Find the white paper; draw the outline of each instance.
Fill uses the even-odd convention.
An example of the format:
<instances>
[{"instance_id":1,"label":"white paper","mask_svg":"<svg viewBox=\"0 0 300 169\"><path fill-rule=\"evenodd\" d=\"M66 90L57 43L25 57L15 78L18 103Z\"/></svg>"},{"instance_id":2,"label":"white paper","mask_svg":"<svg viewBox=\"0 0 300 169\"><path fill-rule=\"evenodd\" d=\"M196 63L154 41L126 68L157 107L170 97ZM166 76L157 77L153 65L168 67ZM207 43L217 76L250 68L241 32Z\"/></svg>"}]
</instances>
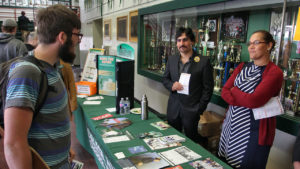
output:
<instances>
[{"instance_id":1,"label":"white paper","mask_svg":"<svg viewBox=\"0 0 300 169\"><path fill-rule=\"evenodd\" d=\"M97 105L101 104L101 101L84 101L83 104L86 105Z\"/></svg>"},{"instance_id":2,"label":"white paper","mask_svg":"<svg viewBox=\"0 0 300 169\"><path fill-rule=\"evenodd\" d=\"M114 107L112 108L107 108L105 109L109 112L116 112L116 108Z\"/></svg>"},{"instance_id":3,"label":"white paper","mask_svg":"<svg viewBox=\"0 0 300 169\"><path fill-rule=\"evenodd\" d=\"M185 73L181 73L179 81L179 83L183 85L183 90L177 91L177 93L186 94L184 95L189 95L189 83L191 74Z\"/></svg>"},{"instance_id":4,"label":"white paper","mask_svg":"<svg viewBox=\"0 0 300 169\"><path fill-rule=\"evenodd\" d=\"M166 151L159 153L159 155L169 162L174 165L176 165L188 162L202 157L198 154L188 148L184 146L181 147L180 147Z\"/></svg>"},{"instance_id":5,"label":"white paper","mask_svg":"<svg viewBox=\"0 0 300 169\"><path fill-rule=\"evenodd\" d=\"M104 143L111 143L124 141L128 141L131 139L126 135L123 135L119 136L111 137L103 138Z\"/></svg>"},{"instance_id":6,"label":"white paper","mask_svg":"<svg viewBox=\"0 0 300 169\"><path fill-rule=\"evenodd\" d=\"M273 97L264 105L258 108L256 108L252 109L254 116L255 120L257 120L271 117L279 115L284 113L284 111L282 105L278 96L277 97Z\"/></svg>"},{"instance_id":7,"label":"white paper","mask_svg":"<svg viewBox=\"0 0 300 169\"><path fill-rule=\"evenodd\" d=\"M126 158L125 157L125 156L123 152L119 152L114 154L117 158L118 159Z\"/></svg>"},{"instance_id":8,"label":"white paper","mask_svg":"<svg viewBox=\"0 0 300 169\"><path fill-rule=\"evenodd\" d=\"M77 95L78 98L86 98L88 96L86 95Z\"/></svg>"},{"instance_id":9,"label":"white paper","mask_svg":"<svg viewBox=\"0 0 300 169\"><path fill-rule=\"evenodd\" d=\"M86 100L99 100L104 99L103 96L94 96L90 97L87 97Z\"/></svg>"}]
</instances>

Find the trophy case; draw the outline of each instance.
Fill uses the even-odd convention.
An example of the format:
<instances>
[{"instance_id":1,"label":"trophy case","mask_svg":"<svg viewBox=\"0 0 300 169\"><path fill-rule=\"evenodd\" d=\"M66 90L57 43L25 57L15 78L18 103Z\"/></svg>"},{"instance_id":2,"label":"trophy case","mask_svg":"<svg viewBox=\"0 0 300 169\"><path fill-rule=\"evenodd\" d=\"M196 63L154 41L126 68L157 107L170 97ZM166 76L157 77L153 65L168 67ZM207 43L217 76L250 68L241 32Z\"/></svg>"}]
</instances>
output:
<instances>
[{"instance_id":1,"label":"trophy case","mask_svg":"<svg viewBox=\"0 0 300 169\"><path fill-rule=\"evenodd\" d=\"M215 0L214 2L207 0L199 1L193 0L189 3L178 0L173 0L175 1L146 8L139 9L138 63L137 68L139 74L156 81L161 82L168 58L179 54L176 44L175 36L176 30L180 27L190 27L193 31L196 38L195 44L193 47L194 51L201 55L209 57L214 70L214 91L210 102L211 102L227 109L227 103L220 96L221 90L233 71L240 62L250 62L247 44L252 33L258 30L265 30L270 31L276 42L275 49L271 55L271 60L279 66L284 71L284 82L280 95L286 114L277 117L277 128L291 134L296 135L300 125L300 119L299 115L300 109L300 89L300 42L293 40L300 1L292 0L285 5L280 0L268 1L250 0L252 1L241 1Z\"/></svg>"},{"instance_id":2,"label":"trophy case","mask_svg":"<svg viewBox=\"0 0 300 169\"><path fill-rule=\"evenodd\" d=\"M195 43L193 47L193 50L200 55L209 57L214 70L214 74L215 84L214 89L215 93L219 94L222 87L230 76L234 68L243 60L248 60L247 55L242 55L242 48L246 49L245 45L247 38L248 21L249 13L247 12L228 13L218 14L212 14L206 15L194 13L195 12L189 13L189 10L183 9L180 10L170 11L153 14L144 15L141 25L143 32L141 36L143 40L142 51L139 56L139 69L157 77L155 80L160 81L165 70L168 58L174 55L179 55L175 38L176 30L180 27L189 27L193 30L195 37Z\"/></svg>"},{"instance_id":3,"label":"trophy case","mask_svg":"<svg viewBox=\"0 0 300 169\"><path fill-rule=\"evenodd\" d=\"M281 29L282 18L282 14L281 9L274 9L271 15L270 32L273 36L276 42L275 49L272 53L271 56L272 61L278 65L282 69L284 73L284 81L282 86L281 97L282 103L286 114L292 116L298 116L300 120L300 86L299 87L300 81L300 42L294 40L295 33L296 29L296 23L298 12L298 6L287 8L284 18L283 26Z\"/></svg>"}]
</instances>

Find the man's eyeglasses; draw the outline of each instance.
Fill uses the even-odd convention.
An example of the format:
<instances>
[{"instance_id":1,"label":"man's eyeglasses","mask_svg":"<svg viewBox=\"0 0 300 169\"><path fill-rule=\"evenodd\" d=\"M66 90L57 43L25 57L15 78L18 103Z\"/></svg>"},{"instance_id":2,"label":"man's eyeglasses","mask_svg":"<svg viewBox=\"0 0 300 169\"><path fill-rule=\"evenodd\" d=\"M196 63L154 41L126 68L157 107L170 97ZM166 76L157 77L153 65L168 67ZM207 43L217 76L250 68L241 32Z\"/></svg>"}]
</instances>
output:
<instances>
[{"instance_id":1,"label":"man's eyeglasses","mask_svg":"<svg viewBox=\"0 0 300 169\"><path fill-rule=\"evenodd\" d=\"M79 40L81 41L81 40L83 36L83 34L79 33L72 33L72 35L74 35L78 36Z\"/></svg>"},{"instance_id":2,"label":"man's eyeglasses","mask_svg":"<svg viewBox=\"0 0 300 169\"><path fill-rule=\"evenodd\" d=\"M263 42L256 40L254 42L250 42L250 40L247 44L248 47L252 45L252 43L255 47L256 46L262 43L269 43L267 42Z\"/></svg>"}]
</instances>

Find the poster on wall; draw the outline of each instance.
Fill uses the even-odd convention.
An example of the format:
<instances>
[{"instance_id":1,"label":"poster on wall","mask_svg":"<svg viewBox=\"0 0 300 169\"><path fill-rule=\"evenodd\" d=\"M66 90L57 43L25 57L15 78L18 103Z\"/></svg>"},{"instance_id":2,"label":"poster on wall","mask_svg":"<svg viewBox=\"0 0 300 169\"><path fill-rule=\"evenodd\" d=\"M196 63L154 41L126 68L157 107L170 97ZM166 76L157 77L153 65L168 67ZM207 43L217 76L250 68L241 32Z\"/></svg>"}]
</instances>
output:
<instances>
[{"instance_id":1,"label":"poster on wall","mask_svg":"<svg viewBox=\"0 0 300 169\"><path fill-rule=\"evenodd\" d=\"M122 41L127 41L127 16L122 16L124 17L118 17L117 20L117 40Z\"/></svg>"},{"instance_id":2,"label":"poster on wall","mask_svg":"<svg viewBox=\"0 0 300 169\"><path fill-rule=\"evenodd\" d=\"M243 43L245 42L247 37L248 17L249 14L245 12L241 13L234 13L226 14L222 15L222 21L220 35L220 39L224 41L234 41L238 43Z\"/></svg>"}]
</instances>

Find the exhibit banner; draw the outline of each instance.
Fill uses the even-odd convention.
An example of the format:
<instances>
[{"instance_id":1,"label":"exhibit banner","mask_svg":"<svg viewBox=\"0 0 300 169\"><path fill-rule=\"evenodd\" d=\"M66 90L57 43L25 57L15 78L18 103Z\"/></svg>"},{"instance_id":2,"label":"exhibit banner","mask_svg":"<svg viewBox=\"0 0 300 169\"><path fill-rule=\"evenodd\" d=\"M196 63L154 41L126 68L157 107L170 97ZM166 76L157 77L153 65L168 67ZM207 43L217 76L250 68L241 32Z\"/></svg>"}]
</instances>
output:
<instances>
[{"instance_id":1,"label":"exhibit banner","mask_svg":"<svg viewBox=\"0 0 300 169\"><path fill-rule=\"evenodd\" d=\"M112 56L98 55L98 88L99 94L107 95L111 96L115 96L117 94L115 93L116 87L116 83L115 72L116 68L115 65L116 61L116 57L114 56Z\"/></svg>"}]
</instances>

